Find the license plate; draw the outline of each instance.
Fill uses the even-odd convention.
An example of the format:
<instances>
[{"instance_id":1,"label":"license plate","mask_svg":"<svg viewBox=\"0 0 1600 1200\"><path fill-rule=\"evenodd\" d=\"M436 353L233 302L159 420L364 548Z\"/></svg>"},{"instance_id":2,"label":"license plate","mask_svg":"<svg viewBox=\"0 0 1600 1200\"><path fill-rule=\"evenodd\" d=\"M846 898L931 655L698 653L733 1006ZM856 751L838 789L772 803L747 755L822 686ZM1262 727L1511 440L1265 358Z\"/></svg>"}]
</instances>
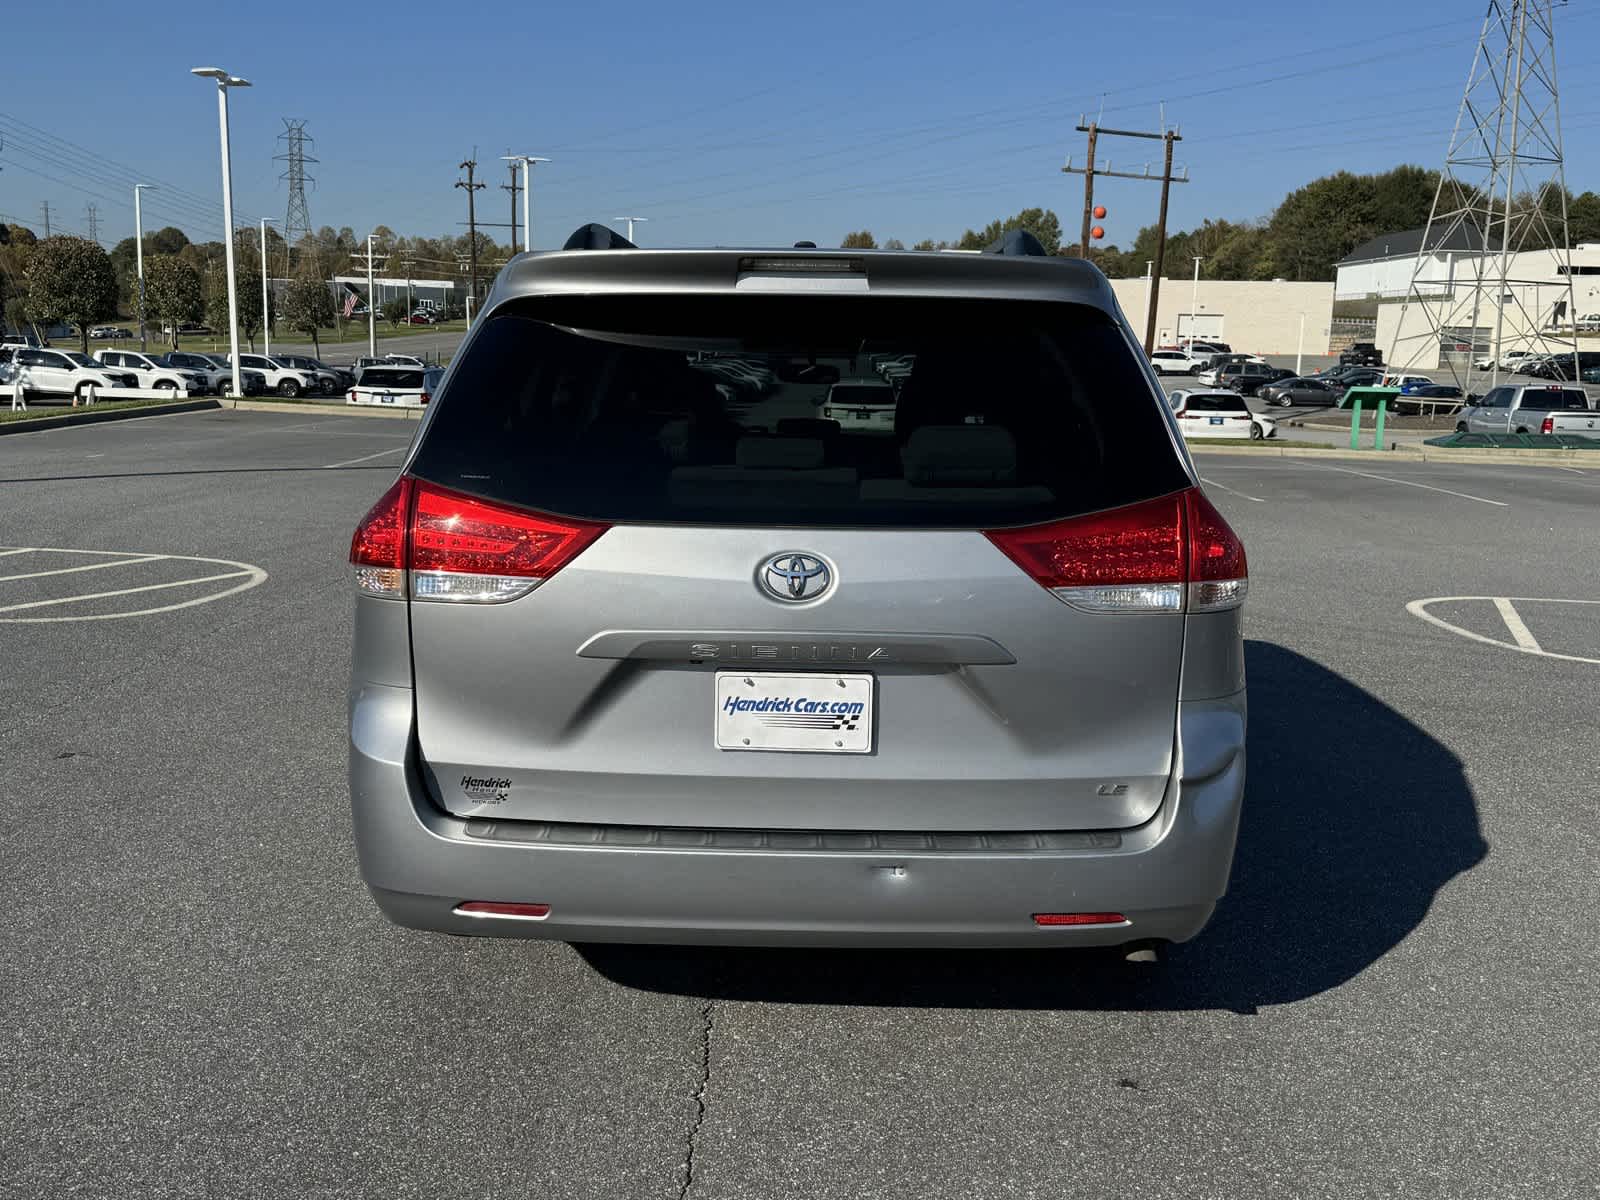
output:
<instances>
[{"instance_id":1,"label":"license plate","mask_svg":"<svg viewBox=\"0 0 1600 1200\"><path fill-rule=\"evenodd\" d=\"M396 396L393 394L384 393L386 394L380 394L379 399L380 403L385 404L394 404L396 401Z\"/></svg>"},{"instance_id":2,"label":"license plate","mask_svg":"<svg viewBox=\"0 0 1600 1200\"><path fill-rule=\"evenodd\" d=\"M1208 418L1210 425L1216 426L1220 426L1224 424L1225 418L1216 416Z\"/></svg>"},{"instance_id":3,"label":"license plate","mask_svg":"<svg viewBox=\"0 0 1600 1200\"><path fill-rule=\"evenodd\" d=\"M719 749L833 753L869 753L872 749L874 676L862 674L739 672L718 672L715 677L714 742Z\"/></svg>"}]
</instances>

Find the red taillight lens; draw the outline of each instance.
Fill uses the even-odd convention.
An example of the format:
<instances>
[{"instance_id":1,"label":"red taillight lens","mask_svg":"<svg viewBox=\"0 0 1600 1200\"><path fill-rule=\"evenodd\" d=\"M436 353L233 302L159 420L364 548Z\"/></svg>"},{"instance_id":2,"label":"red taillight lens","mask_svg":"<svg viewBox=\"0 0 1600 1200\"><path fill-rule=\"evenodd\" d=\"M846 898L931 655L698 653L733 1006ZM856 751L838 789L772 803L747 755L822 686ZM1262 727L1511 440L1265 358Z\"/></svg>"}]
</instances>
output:
<instances>
[{"instance_id":1,"label":"red taillight lens","mask_svg":"<svg viewBox=\"0 0 1600 1200\"><path fill-rule=\"evenodd\" d=\"M347 402L352 403L356 403L356 392L354 387L347 392Z\"/></svg>"},{"instance_id":2,"label":"red taillight lens","mask_svg":"<svg viewBox=\"0 0 1600 1200\"><path fill-rule=\"evenodd\" d=\"M425 391L421 393L420 400L421 405L425 406L430 402L431 398L430 394Z\"/></svg>"},{"instance_id":3,"label":"red taillight lens","mask_svg":"<svg viewBox=\"0 0 1600 1200\"><path fill-rule=\"evenodd\" d=\"M1553 416L1546 416L1543 420L1541 427L1541 434L1549 435L1554 433L1554 421Z\"/></svg>"},{"instance_id":4,"label":"red taillight lens","mask_svg":"<svg viewBox=\"0 0 1600 1200\"><path fill-rule=\"evenodd\" d=\"M355 568L356 585L360 592L391 598L403 598L406 561L406 525L413 482L408 477L398 478L357 525L351 542L350 561Z\"/></svg>"},{"instance_id":5,"label":"red taillight lens","mask_svg":"<svg viewBox=\"0 0 1600 1200\"><path fill-rule=\"evenodd\" d=\"M410 534L410 563L414 599L484 601L509 599L523 594L558 571L607 530L604 524L547 516L490 502L418 481L415 485Z\"/></svg>"},{"instance_id":6,"label":"red taillight lens","mask_svg":"<svg viewBox=\"0 0 1600 1200\"><path fill-rule=\"evenodd\" d=\"M1070 605L1095 612L1169 612L1214 610L1236 606L1244 599L1247 575L1243 545L1199 489L1191 489L1112 510L1026 528L985 532L991 541L1039 583Z\"/></svg>"},{"instance_id":7,"label":"red taillight lens","mask_svg":"<svg viewBox=\"0 0 1600 1200\"><path fill-rule=\"evenodd\" d=\"M1123 914L1112 912L1090 912L1086 913L1036 913L1031 916L1036 925L1048 927L1075 926L1120 925L1129 923Z\"/></svg>"}]
</instances>

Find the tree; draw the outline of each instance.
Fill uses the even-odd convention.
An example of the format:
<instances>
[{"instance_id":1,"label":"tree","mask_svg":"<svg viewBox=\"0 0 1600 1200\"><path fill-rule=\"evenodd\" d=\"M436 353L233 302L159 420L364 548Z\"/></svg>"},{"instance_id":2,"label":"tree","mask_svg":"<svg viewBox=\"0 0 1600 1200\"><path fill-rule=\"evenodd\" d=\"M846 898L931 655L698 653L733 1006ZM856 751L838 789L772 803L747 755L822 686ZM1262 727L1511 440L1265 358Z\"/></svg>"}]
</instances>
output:
<instances>
[{"instance_id":1,"label":"tree","mask_svg":"<svg viewBox=\"0 0 1600 1200\"><path fill-rule=\"evenodd\" d=\"M240 333L254 352L253 339L261 324L262 311L261 278L255 271L240 269L236 281L236 297ZM212 328L226 333L230 326L225 265L219 261L204 273L204 310L206 324Z\"/></svg>"},{"instance_id":2,"label":"tree","mask_svg":"<svg viewBox=\"0 0 1600 1200\"><path fill-rule=\"evenodd\" d=\"M172 226L162 228L151 234L146 235L146 252L165 255L176 255L186 246L191 245L190 240L182 230Z\"/></svg>"},{"instance_id":3,"label":"tree","mask_svg":"<svg viewBox=\"0 0 1600 1200\"><path fill-rule=\"evenodd\" d=\"M406 300L402 297L397 297L384 302L380 308L381 315L390 323L391 327L397 327L399 323L409 317L409 313Z\"/></svg>"},{"instance_id":4,"label":"tree","mask_svg":"<svg viewBox=\"0 0 1600 1200\"><path fill-rule=\"evenodd\" d=\"M327 284L319 276L303 275L289 282L280 305L280 311L283 322L289 329L310 334L313 341L315 354L320 355L319 328L333 326L335 319L335 309L332 295Z\"/></svg>"},{"instance_id":5,"label":"tree","mask_svg":"<svg viewBox=\"0 0 1600 1200\"><path fill-rule=\"evenodd\" d=\"M199 272L174 254L164 254L147 258L145 266L146 301L148 317L159 323L170 326L172 349L179 348L179 327L200 321L206 312L206 299Z\"/></svg>"},{"instance_id":6,"label":"tree","mask_svg":"<svg viewBox=\"0 0 1600 1200\"><path fill-rule=\"evenodd\" d=\"M906 248L904 244L899 238L890 238L885 241L883 245L883 249L895 251L902 251Z\"/></svg>"},{"instance_id":7,"label":"tree","mask_svg":"<svg viewBox=\"0 0 1600 1200\"><path fill-rule=\"evenodd\" d=\"M87 239L59 234L41 241L32 249L28 264L28 295L26 313L30 321L47 325L66 320L78 326L81 350L87 354L89 326L94 322L116 315L117 279L108 255L99 245Z\"/></svg>"},{"instance_id":8,"label":"tree","mask_svg":"<svg viewBox=\"0 0 1600 1200\"><path fill-rule=\"evenodd\" d=\"M1057 254L1061 245L1061 232L1059 219L1052 209L1030 208L1003 220L992 221L980 232L967 229L955 247L967 250L983 250L1013 229L1023 229L1035 236L1049 254Z\"/></svg>"},{"instance_id":9,"label":"tree","mask_svg":"<svg viewBox=\"0 0 1600 1200\"><path fill-rule=\"evenodd\" d=\"M849 233L842 239L840 245L841 249L877 249L877 243L872 233L866 229Z\"/></svg>"}]
</instances>

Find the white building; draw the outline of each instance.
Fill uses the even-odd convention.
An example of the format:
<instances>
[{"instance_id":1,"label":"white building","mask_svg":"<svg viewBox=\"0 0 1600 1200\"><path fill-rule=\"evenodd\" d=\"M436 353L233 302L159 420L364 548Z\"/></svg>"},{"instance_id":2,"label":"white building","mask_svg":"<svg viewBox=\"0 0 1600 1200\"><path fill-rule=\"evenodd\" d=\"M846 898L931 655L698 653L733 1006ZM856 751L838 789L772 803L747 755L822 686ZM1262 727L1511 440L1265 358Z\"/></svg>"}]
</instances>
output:
<instances>
[{"instance_id":1,"label":"white building","mask_svg":"<svg viewBox=\"0 0 1600 1200\"><path fill-rule=\"evenodd\" d=\"M1156 307L1156 345L1177 343L1191 336L1223 340L1240 352L1279 355L1327 355L1332 315L1333 290L1327 282L1208 280L1202 276L1197 289L1192 278L1162 279ZM1110 280L1120 306L1141 339L1147 323L1149 284L1143 277Z\"/></svg>"}]
</instances>

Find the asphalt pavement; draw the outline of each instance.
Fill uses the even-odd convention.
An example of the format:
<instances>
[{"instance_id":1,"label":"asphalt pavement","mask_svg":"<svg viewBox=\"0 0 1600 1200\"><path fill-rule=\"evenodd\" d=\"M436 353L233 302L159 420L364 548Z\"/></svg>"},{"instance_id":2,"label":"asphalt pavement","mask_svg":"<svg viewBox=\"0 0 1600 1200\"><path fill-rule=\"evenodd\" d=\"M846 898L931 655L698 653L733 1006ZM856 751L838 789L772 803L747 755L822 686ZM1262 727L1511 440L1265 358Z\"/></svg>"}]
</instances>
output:
<instances>
[{"instance_id":1,"label":"asphalt pavement","mask_svg":"<svg viewBox=\"0 0 1600 1200\"><path fill-rule=\"evenodd\" d=\"M1078 955L608 949L417 934L386 925L357 877L345 789L345 693L352 604L346 558L350 529L387 484L412 430L396 421L220 410L0 438L0 757L6 772L0 935L0 1194L10 1197L1086 1197L1570 1197L1595 1195L1600 961L1593 721L1600 647L1593 527L1600 473L1547 468L1197 455L1209 492L1249 547L1250 779L1234 883L1209 930L1153 967Z\"/></svg>"}]
</instances>

